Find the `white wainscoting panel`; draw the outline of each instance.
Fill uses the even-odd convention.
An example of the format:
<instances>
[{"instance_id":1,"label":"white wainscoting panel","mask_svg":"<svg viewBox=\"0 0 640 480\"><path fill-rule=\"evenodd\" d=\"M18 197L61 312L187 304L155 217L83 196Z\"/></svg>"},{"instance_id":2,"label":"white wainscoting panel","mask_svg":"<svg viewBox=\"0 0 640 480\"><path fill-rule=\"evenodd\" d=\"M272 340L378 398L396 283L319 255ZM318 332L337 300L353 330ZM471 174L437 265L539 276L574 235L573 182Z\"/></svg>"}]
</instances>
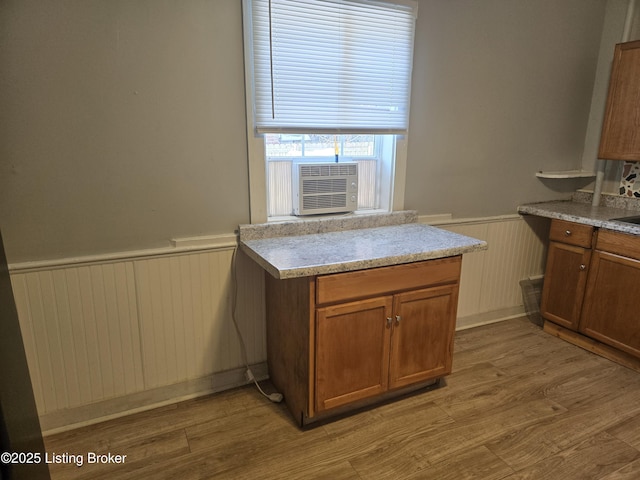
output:
<instances>
[{"instance_id":1,"label":"white wainscoting panel","mask_svg":"<svg viewBox=\"0 0 640 480\"><path fill-rule=\"evenodd\" d=\"M203 251L157 255L145 258L51 267L31 268L10 272L37 407L44 427L59 428L63 423L86 422L89 416L102 417L116 413L118 409L139 409L143 404L134 404L137 398L152 406L154 402L145 392L158 392L165 403L167 392L175 392L176 398L194 394L194 386L199 384L202 394L218 390L220 385L233 386L241 384L245 379L229 383L233 375L222 373L245 368L239 341L231 319L233 290L232 260L234 248L226 247ZM262 269L239 251L236 260L238 284L237 318L247 349L247 360L256 375L264 377L260 365L266 361L266 332L264 320L264 279ZM129 397L133 400L130 404L122 400ZM160 392L158 387L171 387Z\"/></svg>"},{"instance_id":2,"label":"white wainscoting panel","mask_svg":"<svg viewBox=\"0 0 640 480\"><path fill-rule=\"evenodd\" d=\"M12 283L38 410L42 414L132 393L144 389L132 262L119 262L12 274Z\"/></svg>"},{"instance_id":3,"label":"white wainscoting panel","mask_svg":"<svg viewBox=\"0 0 640 480\"><path fill-rule=\"evenodd\" d=\"M232 272L233 249L223 249L218 251L145 259L134 262L138 296L145 388L154 388L201 377L244 365L239 342L232 320L233 277ZM238 268L242 270L237 276L245 282L239 286L243 307L236 316L248 349L248 363L266 360L266 352L263 323L264 313L260 303L263 298L261 285L255 285L255 272L261 277L261 272L248 271L250 266L238 253Z\"/></svg>"},{"instance_id":4,"label":"white wainscoting panel","mask_svg":"<svg viewBox=\"0 0 640 480\"><path fill-rule=\"evenodd\" d=\"M528 217L512 216L495 220L456 222L440 225L438 227L487 241L488 250L463 255L462 271L458 311L458 319L473 316L480 317L489 312L514 311L523 305L522 292L519 282L530 277L543 274L546 251L546 239L548 235L548 220L537 217Z\"/></svg>"}]
</instances>

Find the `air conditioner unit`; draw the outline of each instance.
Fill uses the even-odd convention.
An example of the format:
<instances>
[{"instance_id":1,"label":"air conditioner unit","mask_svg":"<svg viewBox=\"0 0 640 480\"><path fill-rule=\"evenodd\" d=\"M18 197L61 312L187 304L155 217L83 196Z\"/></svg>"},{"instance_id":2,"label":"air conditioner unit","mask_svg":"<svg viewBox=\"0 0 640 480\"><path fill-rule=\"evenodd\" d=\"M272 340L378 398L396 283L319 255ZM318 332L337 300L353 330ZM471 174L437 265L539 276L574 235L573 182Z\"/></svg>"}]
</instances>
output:
<instances>
[{"instance_id":1,"label":"air conditioner unit","mask_svg":"<svg viewBox=\"0 0 640 480\"><path fill-rule=\"evenodd\" d=\"M327 213L350 212L357 209L358 185L357 162L345 162L343 163L293 163L292 181L293 187L293 209L295 215L323 214Z\"/></svg>"}]
</instances>

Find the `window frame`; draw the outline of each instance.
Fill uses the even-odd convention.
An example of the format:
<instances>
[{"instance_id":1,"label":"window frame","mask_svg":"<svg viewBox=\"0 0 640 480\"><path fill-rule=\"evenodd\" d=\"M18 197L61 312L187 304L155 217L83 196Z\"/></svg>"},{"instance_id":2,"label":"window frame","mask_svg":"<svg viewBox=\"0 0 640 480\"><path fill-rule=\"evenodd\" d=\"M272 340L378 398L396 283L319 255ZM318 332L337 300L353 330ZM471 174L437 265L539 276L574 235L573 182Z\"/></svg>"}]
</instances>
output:
<instances>
[{"instance_id":1,"label":"window frame","mask_svg":"<svg viewBox=\"0 0 640 480\"><path fill-rule=\"evenodd\" d=\"M264 135L257 133L255 122L253 81L254 77L252 57L252 47L253 43L251 17L251 0L243 0L242 4L243 12L243 28L244 50L247 142L250 219L251 224L265 223L269 221L267 209L268 196L267 189L267 162ZM387 162L391 171L385 173L390 177L389 186L381 185L381 188L390 188L389 197L389 208L378 210L382 212L404 210L404 195L405 191L408 135L395 134L395 158L393 162ZM303 222L305 217L290 217ZM369 214L377 210L366 210L362 212ZM410 91L409 93L409 108L410 106ZM411 115L409 110L407 116Z\"/></svg>"}]
</instances>

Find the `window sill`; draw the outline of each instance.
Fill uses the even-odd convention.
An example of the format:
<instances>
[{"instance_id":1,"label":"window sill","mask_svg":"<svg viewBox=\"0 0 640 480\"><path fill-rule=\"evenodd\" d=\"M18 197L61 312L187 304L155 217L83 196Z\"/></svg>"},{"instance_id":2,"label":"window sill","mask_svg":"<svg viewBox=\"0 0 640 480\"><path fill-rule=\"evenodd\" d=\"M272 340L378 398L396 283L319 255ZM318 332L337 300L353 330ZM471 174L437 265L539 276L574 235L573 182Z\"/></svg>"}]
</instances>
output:
<instances>
[{"instance_id":1,"label":"window sill","mask_svg":"<svg viewBox=\"0 0 640 480\"><path fill-rule=\"evenodd\" d=\"M298 221L303 222L313 221L321 219L332 219L341 218L360 217L370 215L378 215L389 214L389 211L382 209L369 209L367 210L362 210L353 212L326 214L296 216L292 215L288 216L278 216L268 217L267 223L292 222Z\"/></svg>"},{"instance_id":2,"label":"window sill","mask_svg":"<svg viewBox=\"0 0 640 480\"><path fill-rule=\"evenodd\" d=\"M347 230L353 230L394 225L399 225L418 222L417 212L413 210L406 211L354 213L339 215L320 215L309 218L289 217L294 220L288 220L278 216L279 221L272 221L261 224L255 224L239 225L240 241L278 237L294 236L310 234L325 233Z\"/></svg>"}]
</instances>

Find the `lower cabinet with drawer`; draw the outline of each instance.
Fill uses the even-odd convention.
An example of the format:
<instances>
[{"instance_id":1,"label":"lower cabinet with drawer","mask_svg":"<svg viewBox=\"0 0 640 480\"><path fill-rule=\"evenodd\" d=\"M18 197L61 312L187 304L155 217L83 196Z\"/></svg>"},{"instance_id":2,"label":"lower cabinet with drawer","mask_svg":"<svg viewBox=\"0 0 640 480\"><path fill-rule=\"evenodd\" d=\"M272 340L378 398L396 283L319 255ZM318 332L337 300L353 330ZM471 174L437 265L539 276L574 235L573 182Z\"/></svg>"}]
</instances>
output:
<instances>
[{"instance_id":1,"label":"lower cabinet with drawer","mask_svg":"<svg viewBox=\"0 0 640 480\"><path fill-rule=\"evenodd\" d=\"M431 385L451 371L461 260L461 256L428 261L299 279L281 280L266 275L268 361L271 380L284 395L287 405L301 426L416 389Z\"/></svg>"},{"instance_id":2,"label":"lower cabinet with drawer","mask_svg":"<svg viewBox=\"0 0 640 480\"><path fill-rule=\"evenodd\" d=\"M637 300L640 296L640 237L553 219L551 226L549 248L541 306L541 314L546 320L544 329L548 332L598 354L634 369L640 371L640 321L637 312ZM575 236L571 236L575 232L580 232Z\"/></svg>"},{"instance_id":3,"label":"lower cabinet with drawer","mask_svg":"<svg viewBox=\"0 0 640 480\"><path fill-rule=\"evenodd\" d=\"M587 276L590 264L593 227L555 219L551 222L550 238L541 304L541 313L543 317L571 330L577 331L579 323Z\"/></svg>"}]
</instances>

